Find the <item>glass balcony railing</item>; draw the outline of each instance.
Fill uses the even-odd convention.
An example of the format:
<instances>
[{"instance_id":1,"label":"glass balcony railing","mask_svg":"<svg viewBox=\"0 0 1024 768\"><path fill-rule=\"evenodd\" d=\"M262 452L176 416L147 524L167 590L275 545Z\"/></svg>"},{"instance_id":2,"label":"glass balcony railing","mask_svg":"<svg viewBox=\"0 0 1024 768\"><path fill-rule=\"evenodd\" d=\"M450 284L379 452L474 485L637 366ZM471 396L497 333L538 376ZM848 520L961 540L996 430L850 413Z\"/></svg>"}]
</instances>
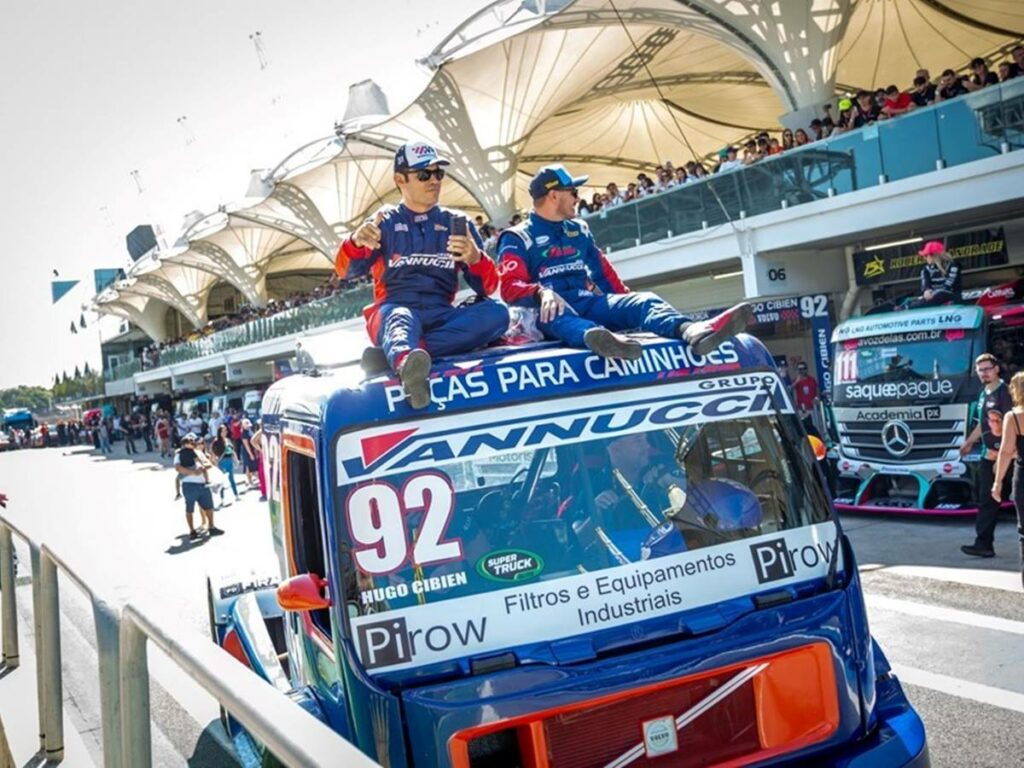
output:
<instances>
[{"instance_id":1,"label":"glass balcony railing","mask_svg":"<svg viewBox=\"0 0 1024 768\"><path fill-rule=\"evenodd\" d=\"M104 371L103 375L104 381L115 381L127 378L142 370L141 361L137 359L133 359L113 366Z\"/></svg>"},{"instance_id":2,"label":"glass balcony railing","mask_svg":"<svg viewBox=\"0 0 1024 768\"><path fill-rule=\"evenodd\" d=\"M744 168L720 174L588 216L587 221L599 246L608 251L620 250L720 225L729 221L831 197L1014 151L1024 148L1024 76L946 102L780 154Z\"/></svg>"},{"instance_id":3,"label":"glass balcony railing","mask_svg":"<svg viewBox=\"0 0 1024 768\"><path fill-rule=\"evenodd\" d=\"M372 288L367 284L327 298L305 304L267 317L254 319L243 324L218 331L194 340L187 341L162 349L158 360L153 367L159 367L179 363L302 332L311 329L359 317L364 306L372 300ZM138 372L138 368L127 374Z\"/></svg>"}]
</instances>

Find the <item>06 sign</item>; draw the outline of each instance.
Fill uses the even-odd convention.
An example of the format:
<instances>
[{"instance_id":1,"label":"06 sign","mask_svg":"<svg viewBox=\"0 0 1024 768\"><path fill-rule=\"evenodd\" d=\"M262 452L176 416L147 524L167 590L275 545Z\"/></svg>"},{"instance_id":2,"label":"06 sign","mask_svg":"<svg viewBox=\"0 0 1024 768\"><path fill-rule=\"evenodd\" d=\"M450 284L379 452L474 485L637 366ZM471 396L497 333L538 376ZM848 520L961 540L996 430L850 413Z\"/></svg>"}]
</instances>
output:
<instances>
[{"instance_id":1,"label":"06 sign","mask_svg":"<svg viewBox=\"0 0 1024 768\"><path fill-rule=\"evenodd\" d=\"M354 488L348 495L345 505L347 524L354 543L353 557L360 570L371 575L384 575L395 571L408 564L419 566L437 564L463 558L461 539L446 539L446 532L454 511L455 492L447 477L439 473L429 471L412 475L399 488L387 482L376 482ZM409 518L421 511L423 520L418 531L411 527Z\"/></svg>"}]
</instances>

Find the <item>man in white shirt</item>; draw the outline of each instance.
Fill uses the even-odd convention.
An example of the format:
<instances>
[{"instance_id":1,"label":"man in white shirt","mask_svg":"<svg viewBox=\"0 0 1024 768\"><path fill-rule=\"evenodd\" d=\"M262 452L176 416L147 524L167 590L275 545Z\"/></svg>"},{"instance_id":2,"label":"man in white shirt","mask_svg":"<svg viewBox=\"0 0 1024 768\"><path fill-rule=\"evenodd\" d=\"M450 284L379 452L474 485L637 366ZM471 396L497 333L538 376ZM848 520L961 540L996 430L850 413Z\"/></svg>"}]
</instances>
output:
<instances>
[{"instance_id":1,"label":"man in white shirt","mask_svg":"<svg viewBox=\"0 0 1024 768\"><path fill-rule=\"evenodd\" d=\"M222 420L220 413L214 410L209 421L209 435L212 437L216 437Z\"/></svg>"},{"instance_id":2,"label":"man in white shirt","mask_svg":"<svg viewBox=\"0 0 1024 768\"><path fill-rule=\"evenodd\" d=\"M737 150L735 146L730 146L725 149L726 154L725 158L720 164L718 168L718 173L734 170L743 167L743 163L737 156Z\"/></svg>"},{"instance_id":3,"label":"man in white shirt","mask_svg":"<svg viewBox=\"0 0 1024 768\"><path fill-rule=\"evenodd\" d=\"M605 208L615 207L623 203L624 199L616 183L612 182L607 185L606 190L607 193L605 202L603 206Z\"/></svg>"}]
</instances>

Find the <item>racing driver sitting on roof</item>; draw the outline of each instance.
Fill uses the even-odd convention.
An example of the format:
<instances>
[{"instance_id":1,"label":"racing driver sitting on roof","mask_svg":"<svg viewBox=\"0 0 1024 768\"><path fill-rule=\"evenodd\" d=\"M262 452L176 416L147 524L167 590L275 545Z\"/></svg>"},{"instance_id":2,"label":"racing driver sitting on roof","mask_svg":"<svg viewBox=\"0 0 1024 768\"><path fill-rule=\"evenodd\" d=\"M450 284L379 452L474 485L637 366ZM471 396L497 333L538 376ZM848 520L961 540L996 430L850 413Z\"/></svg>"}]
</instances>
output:
<instances>
[{"instance_id":1,"label":"racing driver sitting on roof","mask_svg":"<svg viewBox=\"0 0 1024 768\"><path fill-rule=\"evenodd\" d=\"M589 177L572 177L562 164L543 167L532 179L529 189L534 205L527 221L502 233L498 245L502 298L510 305L539 307L539 328L545 335L575 347L585 347L603 357L640 358L643 349L638 341L617 335L614 331L637 329L688 342L698 356L707 354L727 337L743 331L753 315L749 304L742 303L706 321L693 322L655 294L631 292L597 247L586 223L574 217L578 189Z\"/></svg>"},{"instance_id":2,"label":"racing driver sitting on roof","mask_svg":"<svg viewBox=\"0 0 1024 768\"><path fill-rule=\"evenodd\" d=\"M372 342L382 347L388 365L397 373L412 407L423 408L430 404L429 378L432 355L441 356L471 351L502 337L509 325L508 308L486 297L498 287L498 275L493 261L484 254L478 231L463 215L437 205L447 162L428 144L420 142L402 145L395 154L394 180L403 197L399 206L380 209L371 221L364 222L341 247L336 258L335 271L349 279L372 273L374 284L374 303L363 310ZM476 294L476 300L452 307L460 271Z\"/></svg>"}]
</instances>

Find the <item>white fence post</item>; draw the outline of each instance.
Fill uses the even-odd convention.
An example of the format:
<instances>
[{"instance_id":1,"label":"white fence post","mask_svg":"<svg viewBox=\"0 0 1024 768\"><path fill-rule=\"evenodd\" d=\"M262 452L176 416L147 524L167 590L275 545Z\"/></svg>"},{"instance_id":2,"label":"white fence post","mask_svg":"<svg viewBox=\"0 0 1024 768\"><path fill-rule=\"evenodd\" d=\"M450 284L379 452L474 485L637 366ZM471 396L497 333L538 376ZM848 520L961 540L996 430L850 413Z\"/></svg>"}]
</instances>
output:
<instances>
[{"instance_id":1,"label":"white fence post","mask_svg":"<svg viewBox=\"0 0 1024 768\"><path fill-rule=\"evenodd\" d=\"M101 706L101 718L104 768L121 768L123 764L121 758L121 711L119 618L117 609L104 601L93 597L93 609L96 632Z\"/></svg>"},{"instance_id":2,"label":"white fence post","mask_svg":"<svg viewBox=\"0 0 1024 768\"><path fill-rule=\"evenodd\" d=\"M17 628L16 581L13 557L13 546L11 530L7 526L0 524L0 587L0 621L2 621L2 661L10 670L19 666L19 645Z\"/></svg>"},{"instance_id":3,"label":"white fence post","mask_svg":"<svg viewBox=\"0 0 1024 768\"><path fill-rule=\"evenodd\" d=\"M43 638L41 617L42 613L41 602L41 567L39 547L34 542L29 542L32 578L33 626L35 645L36 667L36 680L38 719L40 750L45 752L46 745L45 734L45 725L46 719L43 693Z\"/></svg>"},{"instance_id":4,"label":"white fence post","mask_svg":"<svg viewBox=\"0 0 1024 768\"><path fill-rule=\"evenodd\" d=\"M149 683L147 655L147 639L145 634L132 620L124 620L122 615L120 635L121 754L122 764L134 768L151 768L151 749Z\"/></svg>"},{"instance_id":5,"label":"white fence post","mask_svg":"<svg viewBox=\"0 0 1024 768\"><path fill-rule=\"evenodd\" d=\"M61 644L59 626L59 601L58 576L55 563L44 549L40 554L41 585L39 605L42 614L40 618L43 653L38 662L42 668L42 687L39 693L43 701L43 715L44 749L47 760L60 762L64 755L63 732L63 695L61 661Z\"/></svg>"}]
</instances>

